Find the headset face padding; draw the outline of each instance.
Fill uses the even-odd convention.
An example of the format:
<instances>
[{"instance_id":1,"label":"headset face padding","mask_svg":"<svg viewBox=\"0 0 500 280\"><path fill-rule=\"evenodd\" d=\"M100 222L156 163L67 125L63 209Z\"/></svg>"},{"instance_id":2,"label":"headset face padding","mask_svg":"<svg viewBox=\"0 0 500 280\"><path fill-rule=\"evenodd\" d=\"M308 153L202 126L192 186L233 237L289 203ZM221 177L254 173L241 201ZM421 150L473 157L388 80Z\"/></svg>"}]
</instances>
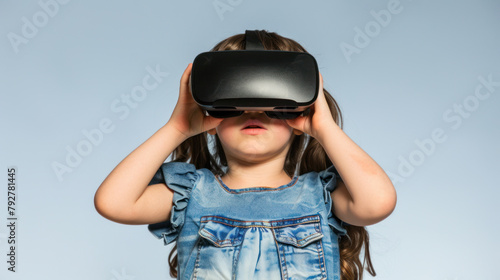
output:
<instances>
[{"instance_id":1,"label":"headset face padding","mask_svg":"<svg viewBox=\"0 0 500 280\"><path fill-rule=\"evenodd\" d=\"M207 113L211 116L217 118L226 118L235 117L239 116L243 114L243 111L225 111L211 110L207 110Z\"/></svg>"},{"instance_id":2,"label":"headset face padding","mask_svg":"<svg viewBox=\"0 0 500 280\"><path fill-rule=\"evenodd\" d=\"M299 111L299 112L274 111L265 111L265 113L269 118L280 119L293 119L301 115L303 112ZM226 118L235 117L239 116L243 114L243 111L229 111L211 110L207 110L207 113L211 116L217 118Z\"/></svg>"}]
</instances>

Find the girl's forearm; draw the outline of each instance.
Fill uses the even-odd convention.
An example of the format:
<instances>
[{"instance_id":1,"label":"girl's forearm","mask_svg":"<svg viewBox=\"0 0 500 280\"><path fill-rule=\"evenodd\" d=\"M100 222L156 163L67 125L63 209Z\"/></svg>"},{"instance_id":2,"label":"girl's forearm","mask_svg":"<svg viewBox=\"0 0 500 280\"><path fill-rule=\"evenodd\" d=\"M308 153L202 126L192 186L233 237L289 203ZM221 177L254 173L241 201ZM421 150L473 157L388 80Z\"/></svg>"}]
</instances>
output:
<instances>
[{"instance_id":1,"label":"girl's forearm","mask_svg":"<svg viewBox=\"0 0 500 280\"><path fill-rule=\"evenodd\" d=\"M342 198L334 196L334 205L337 216L347 222L353 224L362 225L373 224L387 217L394 209L396 202L396 193L392 183L387 175L381 167L364 151L353 141L332 121L326 124L327 129L323 129L316 138L321 144L339 173L345 186L348 191L342 194Z\"/></svg>"},{"instance_id":2,"label":"girl's forearm","mask_svg":"<svg viewBox=\"0 0 500 280\"><path fill-rule=\"evenodd\" d=\"M115 167L99 187L95 195L95 205L97 210L102 213L116 211L114 210L123 211L120 209L132 209L133 206L143 193L151 179L164 161L171 154L175 148L181 144L186 138L183 134L179 133L177 130L167 123L147 140L133 151Z\"/></svg>"}]
</instances>

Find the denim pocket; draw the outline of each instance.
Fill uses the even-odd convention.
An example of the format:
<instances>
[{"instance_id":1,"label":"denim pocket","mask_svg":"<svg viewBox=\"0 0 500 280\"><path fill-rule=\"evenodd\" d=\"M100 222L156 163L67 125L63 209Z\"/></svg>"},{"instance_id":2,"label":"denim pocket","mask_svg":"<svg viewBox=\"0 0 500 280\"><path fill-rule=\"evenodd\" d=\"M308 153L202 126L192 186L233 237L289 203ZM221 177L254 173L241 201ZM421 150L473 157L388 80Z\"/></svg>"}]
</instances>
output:
<instances>
[{"instance_id":1,"label":"denim pocket","mask_svg":"<svg viewBox=\"0 0 500 280\"><path fill-rule=\"evenodd\" d=\"M325 264L325 259L322 240L323 235L322 233L320 219L319 215L315 215L289 220L283 221L283 226L275 227L274 230L280 261L282 279L327 279Z\"/></svg>"},{"instance_id":2,"label":"denim pocket","mask_svg":"<svg viewBox=\"0 0 500 280\"><path fill-rule=\"evenodd\" d=\"M201 226L198 233L201 238L198 243L198 250L192 279L201 279L205 280L212 279L234 279L234 264L237 263L240 251L240 246L243 240L246 228L236 227L226 224L222 217L211 216L202 218Z\"/></svg>"},{"instance_id":3,"label":"denim pocket","mask_svg":"<svg viewBox=\"0 0 500 280\"><path fill-rule=\"evenodd\" d=\"M245 229L243 228L229 226L224 224L213 221L208 221L202 225L199 231L199 235L217 247L222 247L239 246L242 242L244 235Z\"/></svg>"}]
</instances>

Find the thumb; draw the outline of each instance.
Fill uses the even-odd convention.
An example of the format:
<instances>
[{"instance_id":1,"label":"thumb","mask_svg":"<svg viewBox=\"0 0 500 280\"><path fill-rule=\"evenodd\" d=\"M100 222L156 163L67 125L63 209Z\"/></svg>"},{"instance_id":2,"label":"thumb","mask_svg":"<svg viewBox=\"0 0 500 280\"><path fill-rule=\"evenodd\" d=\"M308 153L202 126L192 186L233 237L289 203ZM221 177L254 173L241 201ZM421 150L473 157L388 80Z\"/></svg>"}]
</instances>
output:
<instances>
[{"instance_id":1,"label":"thumb","mask_svg":"<svg viewBox=\"0 0 500 280\"><path fill-rule=\"evenodd\" d=\"M286 122L289 126L297 130L300 130L301 132L305 132L304 130L304 126L306 119L307 118L303 116L299 116L293 119L287 119Z\"/></svg>"},{"instance_id":2,"label":"thumb","mask_svg":"<svg viewBox=\"0 0 500 280\"><path fill-rule=\"evenodd\" d=\"M210 116L205 116L204 120L203 121L203 130L206 131L217 127L224 119L222 118L217 118Z\"/></svg>"}]
</instances>

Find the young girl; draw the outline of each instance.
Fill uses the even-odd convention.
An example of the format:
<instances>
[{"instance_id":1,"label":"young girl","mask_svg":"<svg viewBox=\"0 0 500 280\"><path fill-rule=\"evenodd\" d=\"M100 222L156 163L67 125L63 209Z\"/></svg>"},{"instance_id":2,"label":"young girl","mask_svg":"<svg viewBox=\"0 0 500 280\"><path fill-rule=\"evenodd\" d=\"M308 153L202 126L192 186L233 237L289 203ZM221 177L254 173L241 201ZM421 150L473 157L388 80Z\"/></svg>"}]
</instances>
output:
<instances>
[{"instance_id":1,"label":"young girl","mask_svg":"<svg viewBox=\"0 0 500 280\"><path fill-rule=\"evenodd\" d=\"M207 115L194 101L189 90L191 63L182 75L178 102L168 122L120 163L101 184L95 195L95 207L101 215L113 221L126 224L149 224L149 230L168 244L176 240L176 246L170 255L171 276L182 279L361 279L365 263L370 274L375 275L369 253L368 235L364 226L380 222L393 211L396 203L395 189L385 172L340 129L341 114L335 101L324 88L321 77L319 94L308 115L289 120L271 119L262 111L246 111L241 116L219 119ZM274 33L259 30L258 34L266 50L305 51L297 42ZM245 49L245 36L241 33L224 40L215 46L213 51ZM164 163L170 154L173 162ZM360 260L362 247L364 259Z\"/></svg>"}]
</instances>

